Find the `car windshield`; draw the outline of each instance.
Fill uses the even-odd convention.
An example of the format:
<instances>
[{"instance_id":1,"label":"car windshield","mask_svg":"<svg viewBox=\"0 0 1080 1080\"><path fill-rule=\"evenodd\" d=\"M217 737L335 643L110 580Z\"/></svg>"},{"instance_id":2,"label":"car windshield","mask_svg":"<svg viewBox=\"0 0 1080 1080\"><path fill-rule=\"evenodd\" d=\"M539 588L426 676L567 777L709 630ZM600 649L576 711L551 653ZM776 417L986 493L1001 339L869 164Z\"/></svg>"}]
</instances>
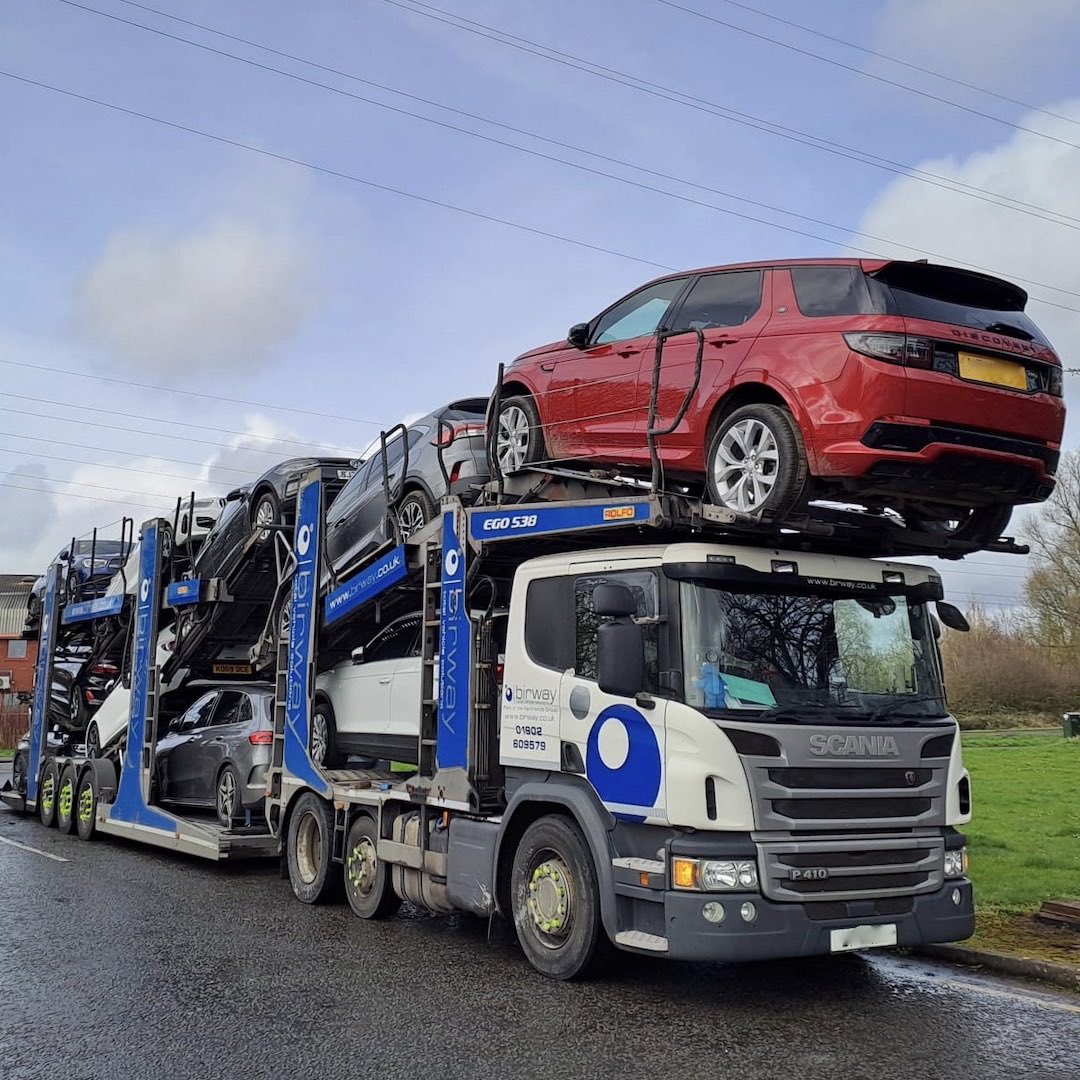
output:
<instances>
[{"instance_id":1,"label":"car windshield","mask_svg":"<svg viewBox=\"0 0 1080 1080\"><path fill-rule=\"evenodd\" d=\"M936 645L926 607L901 594L843 595L751 591L684 581L680 587L685 702L703 710L753 711L775 717L812 719L815 710L828 709L843 718L903 721L915 717L942 717L946 710Z\"/></svg>"},{"instance_id":2,"label":"car windshield","mask_svg":"<svg viewBox=\"0 0 1080 1080\"><path fill-rule=\"evenodd\" d=\"M92 540L79 540L75 542L74 551L75 556L88 556L92 553L99 556L107 556L124 554L129 548L123 541L98 539L95 544Z\"/></svg>"}]
</instances>

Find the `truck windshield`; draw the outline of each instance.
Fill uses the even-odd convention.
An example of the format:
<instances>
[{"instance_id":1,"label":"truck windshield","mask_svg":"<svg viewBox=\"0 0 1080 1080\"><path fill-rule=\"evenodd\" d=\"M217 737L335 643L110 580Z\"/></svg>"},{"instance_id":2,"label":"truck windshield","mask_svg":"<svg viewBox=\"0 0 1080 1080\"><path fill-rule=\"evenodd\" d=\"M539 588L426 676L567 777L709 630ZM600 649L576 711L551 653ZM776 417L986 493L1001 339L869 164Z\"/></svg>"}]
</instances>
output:
<instances>
[{"instance_id":1,"label":"truck windshield","mask_svg":"<svg viewBox=\"0 0 1080 1080\"><path fill-rule=\"evenodd\" d=\"M937 651L925 604L910 602L904 594L829 595L748 591L685 581L680 584L682 642L685 702L700 709L751 712L798 718L826 708L854 721L871 718L885 722L947 715Z\"/></svg>"}]
</instances>

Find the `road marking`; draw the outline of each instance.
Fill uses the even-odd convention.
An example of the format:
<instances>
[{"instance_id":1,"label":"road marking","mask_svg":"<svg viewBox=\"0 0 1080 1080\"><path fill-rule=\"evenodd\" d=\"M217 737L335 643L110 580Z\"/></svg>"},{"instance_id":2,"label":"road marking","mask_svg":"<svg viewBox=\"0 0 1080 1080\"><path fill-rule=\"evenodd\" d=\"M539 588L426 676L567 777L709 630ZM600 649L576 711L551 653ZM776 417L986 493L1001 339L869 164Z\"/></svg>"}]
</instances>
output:
<instances>
[{"instance_id":1,"label":"road marking","mask_svg":"<svg viewBox=\"0 0 1080 1080\"><path fill-rule=\"evenodd\" d=\"M8 838L0 837L0 842L25 851L36 854L51 860L63 863L70 862L67 858L52 854Z\"/></svg>"},{"instance_id":2,"label":"road marking","mask_svg":"<svg viewBox=\"0 0 1080 1080\"><path fill-rule=\"evenodd\" d=\"M937 979L937 983L972 991L989 996L1023 1002L1028 1005L1080 1015L1080 1005L1075 1005L1045 997L1034 993L1030 994L1012 991L981 985L977 982L955 979Z\"/></svg>"}]
</instances>

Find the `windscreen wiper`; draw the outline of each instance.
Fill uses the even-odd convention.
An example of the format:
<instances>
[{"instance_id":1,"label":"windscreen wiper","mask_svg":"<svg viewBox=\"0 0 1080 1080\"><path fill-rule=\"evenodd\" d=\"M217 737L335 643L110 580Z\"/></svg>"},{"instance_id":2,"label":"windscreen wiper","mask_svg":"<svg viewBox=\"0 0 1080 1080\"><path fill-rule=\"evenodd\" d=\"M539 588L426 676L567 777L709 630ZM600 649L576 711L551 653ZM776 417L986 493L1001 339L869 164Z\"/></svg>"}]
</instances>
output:
<instances>
[{"instance_id":1,"label":"windscreen wiper","mask_svg":"<svg viewBox=\"0 0 1080 1080\"><path fill-rule=\"evenodd\" d=\"M996 333L1005 334L1022 340L1033 341L1035 336L1021 327L1015 325L1004 321L998 321L990 324L985 327L986 331Z\"/></svg>"},{"instance_id":2,"label":"windscreen wiper","mask_svg":"<svg viewBox=\"0 0 1080 1080\"><path fill-rule=\"evenodd\" d=\"M944 699L939 695L906 698L899 698L884 705L872 713L870 719L875 722L880 720L887 716L897 714L904 708L916 705L932 703L940 703L944 709ZM940 719L947 714L943 712L940 716L923 716L913 717L910 719Z\"/></svg>"}]
</instances>

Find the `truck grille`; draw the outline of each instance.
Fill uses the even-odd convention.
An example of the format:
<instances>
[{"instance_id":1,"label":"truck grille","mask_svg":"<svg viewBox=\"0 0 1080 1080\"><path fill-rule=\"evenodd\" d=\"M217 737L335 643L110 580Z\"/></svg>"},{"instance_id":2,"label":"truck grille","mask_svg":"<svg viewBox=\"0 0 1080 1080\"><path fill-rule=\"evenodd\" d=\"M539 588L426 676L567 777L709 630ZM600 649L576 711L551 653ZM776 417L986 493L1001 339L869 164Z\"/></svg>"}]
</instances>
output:
<instances>
[{"instance_id":1,"label":"truck grille","mask_svg":"<svg viewBox=\"0 0 1080 1080\"><path fill-rule=\"evenodd\" d=\"M767 897L778 901L839 900L870 899L935 891L942 886L944 841L938 837L894 837L853 840L843 838L767 843L761 845L762 887Z\"/></svg>"},{"instance_id":2,"label":"truck grille","mask_svg":"<svg viewBox=\"0 0 1080 1080\"><path fill-rule=\"evenodd\" d=\"M830 729L778 726L769 726L768 747L758 732L724 727L741 757L751 789L757 828L762 831L795 833L834 831L837 827L891 829L944 826L947 774L954 733L950 731L898 728L889 729L890 756L857 759L815 754L810 735ZM843 734L862 734L861 729L843 729Z\"/></svg>"}]
</instances>

